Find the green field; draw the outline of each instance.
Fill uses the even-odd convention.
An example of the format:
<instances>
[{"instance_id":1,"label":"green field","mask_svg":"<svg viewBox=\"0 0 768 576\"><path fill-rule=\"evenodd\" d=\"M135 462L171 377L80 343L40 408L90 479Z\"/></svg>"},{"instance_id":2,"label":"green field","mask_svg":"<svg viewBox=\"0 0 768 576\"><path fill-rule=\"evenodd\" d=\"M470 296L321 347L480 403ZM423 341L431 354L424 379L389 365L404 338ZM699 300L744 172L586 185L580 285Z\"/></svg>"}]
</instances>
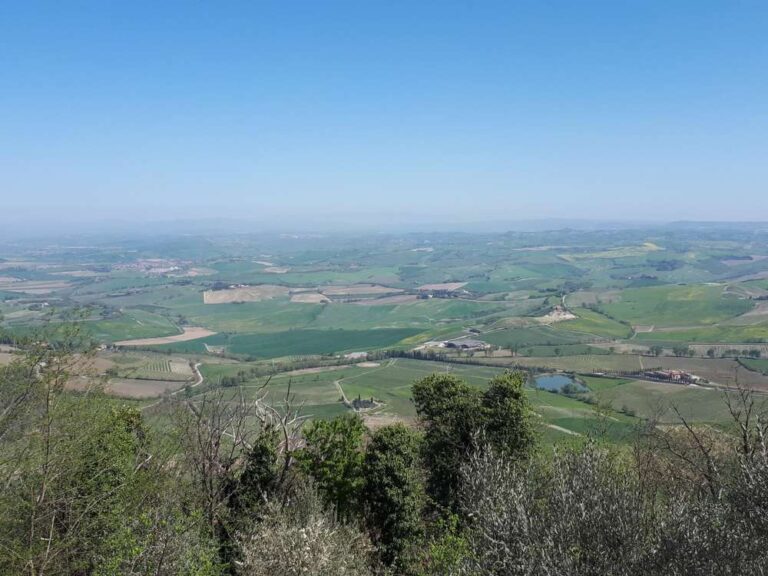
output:
<instances>
[{"instance_id":1,"label":"green field","mask_svg":"<svg viewBox=\"0 0 768 576\"><path fill-rule=\"evenodd\" d=\"M722 351L730 346L742 350L768 339L768 233L750 228L695 229L687 226L640 229L515 231L507 233L317 234L216 234L124 239L117 243L100 239L74 250L68 242L32 246L0 244L0 256L13 264L3 267L0 306L10 341L19 342L50 319L55 325L83 305L90 309L84 326L97 343L175 335L185 326L200 326L217 333L210 337L154 347L157 352L138 352L116 357L112 370L121 378L181 380L191 376L172 371L168 362L206 361L207 386L218 386L221 377L266 364L306 366L346 360L325 358L354 351L409 350L426 343L469 335L505 350L492 354L474 353L472 359L482 365L437 364L402 360L374 368L356 367L275 377L275 399L292 378L294 391L318 417L342 413L336 379L348 394L379 397L394 415L411 418L410 384L433 369L455 371L479 386L506 365L575 373L624 373L657 367L680 368L717 384L741 383L768 391L765 361L744 361L743 366L731 359L679 358L668 356L674 346L698 343ZM314 303L291 302L289 294L258 302L204 304L204 291L242 285L273 284L312 291L331 285L363 284L379 284L410 296L401 302L358 301ZM536 393L540 414L550 424L581 433L595 423L594 408L573 398ZM679 389L641 388L635 399L630 393L638 384L616 379L583 377L593 396L617 395L618 409L639 405L640 399L679 393ZM451 294L435 293L433 298L414 299L419 285L446 282L467 283ZM578 318L546 326L537 320L563 302ZM25 280L57 282L50 293L23 292ZM706 421L715 414L710 404L692 402ZM666 348L659 357L644 356L655 343ZM545 434L569 435L549 426ZM255 391L255 380L242 390Z\"/></svg>"},{"instance_id":2,"label":"green field","mask_svg":"<svg viewBox=\"0 0 768 576\"><path fill-rule=\"evenodd\" d=\"M740 326L723 325L674 330L668 330L638 333L636 339L641 342L656 343L730 343L736 344L763 343L768 342L768 324Z\"/></svg>"},{"instance_id":3,"label":"green field","mask_svg":"<svg viewBox=\"0 0 768 576\"><path fill-rule=\"evenodd\" d=\"M290 330L282 332L255 334L220 334L192 341L158 345L155 349L197 353L205 353L205 345L224 346L227 353L257 358L273 358L287 356L328 354L355 351L363 351L395 346L402 340L420 333L415 329L397 329L355 330Z\"/></svg>"},{"instance_id":4,"label":"green field","mask_svg":"<svg viewBox=\"0 0 768 576\"><path fill-rule=\"evenodd\" d=\"M324 370L315 373L283 374L272 377L267 388L267 399L279 405L285 397L289 387L295 403L303 404L305 413L315 417L327 417L344 413L339 386L350 400L358 397L375 399L385 404L375 412L412 420L416 415L411 399L411 388L414 382L435 372L449 372L480 388L484 388L492 377L502 372L502 368L452 364L404 359L384 360L379 366L365 368L354 366ZM633 432L637 423L635 419L616 413L605 413L586 403L564 396L531 388L526 390L535 412L539 415L543 433L548 440L574 439L587 434L604 434L614 440L625 439ZM235 365L205 365L202 370L206 378L216 381L224 375L231 375L243 368ZM240 389L248 397L262 392L261 386L266 382L267 378L255 378L244 383Z\"/></svg>"},{"instance_id":5,"label":"green field","mask_svg":"<svg viewBox=\"0 0 768 576\"><path fill-rule=\"evenodd\" d=\"M615 378L587 376L580 376L579 379L593 392L600 392L632 382L632 380Z\"/></svg>"},{"instance_id":6,"label":"green field","mask_svg":"<svg viewBox=\"0 0 768 576\"><path fill-rule=\"evenodd\" d=\"M596 392L597 399L611 406L615 410L627 409L644 418L653 418L665 423L680 423L674 409L676 408L683 417L692 421L719 424L729 423L731 419L723 395L722 391L706 388L654 382L635 381ZM763 402L763 397L759 397L759 402Z\"/></svg>"},{"instance_id":7,"label":"green field","mask_svg":"<svg viewBox=\"0 0 768 576\"><path fill-rule=\"evenodd\" d=\"M768 359L760 359L744 358L740 358L739 361L741 364L750 370L762 373L760 374L768 375Z\"/></svg>"},{"instance_id":8,"label":"green field","mask_svg":"<svg viewBox=\"0 0 768 576\"><path fill-rule=\"evenodd\" d=\"M85 327L94 339L110 342L133 339L175 335L181 332L168 318L139 309L126 310L118 319L87 321Z\"/></svg>"},{"instance_id":9,"label":"green field","mask_svg":"<svg viewBox=\"0 0 768 576\"><path fill-rule=\"evenodd\" d=\"M535 346L555 346L581 343L585 341L585 336L561 330L557 330L548 326L533 326L495 330L483 333L482 339L491 344L505 348L515 347L520 349Z\"/></svg>"},{"instance_id":10,"label":"green field","mask_svg":"<svg viewBox=\"0 0 768 576\"><path fill-rule=\"evenodd\" d=\"M632 328L595 311L585 308L577 308L572 311L579 318L558 323L554 326L558 329L584 333L607 338L628 338L632 333Z\"/></svg>"},{"instance_id":11,"label":"green field","mask_svg":"<svg viewBox=\"0 0 768 576\"><path fill-rule=\"evenodd\" d=\"M595 372L623 372L641 370L640 357L635 355L609 355L601 354L597 355L550 357L529 357L499 358L487 359L481 356L475 359L480 363L502 363L524 367L584 373Z\"/></svg>"},{"instance_id":12,"label":"green field","mask_svg":"<svg viewBox=\"0 0 768 576\"><path fill-rule=\"evenodd\" d=\"M710 325L747 312L753 307L753 303L748 300L737 298L724 293L725 287L720 285L692 285L690 286L662 286L642 288L631 288L623 291L618 302L603 304L602 309L611 316L635 325L678 326L695 326Z\"/></svg>"}]
</instances>

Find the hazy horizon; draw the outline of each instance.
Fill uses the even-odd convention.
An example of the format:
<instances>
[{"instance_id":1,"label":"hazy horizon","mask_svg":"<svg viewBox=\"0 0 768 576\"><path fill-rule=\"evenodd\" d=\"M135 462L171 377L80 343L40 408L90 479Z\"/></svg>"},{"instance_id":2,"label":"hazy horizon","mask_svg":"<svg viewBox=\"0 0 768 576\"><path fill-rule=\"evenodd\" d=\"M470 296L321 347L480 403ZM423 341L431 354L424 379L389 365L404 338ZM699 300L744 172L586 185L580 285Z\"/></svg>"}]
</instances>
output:
<instances>
[{"instance_id":1,"label":"hazy horizon","mask_svg":"<svg viewBox=\"0 0 768 576\"><path fill-rule=\"evenodd\" d=\"M227 5L132 3L5 2L0 9L0 224L7 234L98 228L123 223L233 219L280 229L345 227L381 229L433 228L544 220L634 222L768 221L764 182L768 181L768 40L764 34L768 5L656 1L637 4L559 2L467 3L238 2Z\"/></svg>"}]
</instances>

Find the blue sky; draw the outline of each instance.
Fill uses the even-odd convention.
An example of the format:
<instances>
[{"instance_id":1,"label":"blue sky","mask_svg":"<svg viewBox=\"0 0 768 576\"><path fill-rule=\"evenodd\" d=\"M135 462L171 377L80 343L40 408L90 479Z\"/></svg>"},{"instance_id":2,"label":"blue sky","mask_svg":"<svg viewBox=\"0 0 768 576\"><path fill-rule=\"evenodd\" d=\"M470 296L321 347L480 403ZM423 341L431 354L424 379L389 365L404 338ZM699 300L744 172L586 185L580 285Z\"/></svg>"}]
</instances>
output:
<instances>
[{"instance_id":1,"label":"blue sky","mask_svg":"<svg viewBox=\"0 0 768 576\"><path fill-rule=\"evenodd\" d=\"M395 219L469 221L530 218L768 220L768 2L644 1L419 2L415 1L281 2L13 2L0 2L0 223L183 218L232 217L262 220L290 218L309 223L330 218L361 218L382 224Z\"/></svg>"}]
</instances>

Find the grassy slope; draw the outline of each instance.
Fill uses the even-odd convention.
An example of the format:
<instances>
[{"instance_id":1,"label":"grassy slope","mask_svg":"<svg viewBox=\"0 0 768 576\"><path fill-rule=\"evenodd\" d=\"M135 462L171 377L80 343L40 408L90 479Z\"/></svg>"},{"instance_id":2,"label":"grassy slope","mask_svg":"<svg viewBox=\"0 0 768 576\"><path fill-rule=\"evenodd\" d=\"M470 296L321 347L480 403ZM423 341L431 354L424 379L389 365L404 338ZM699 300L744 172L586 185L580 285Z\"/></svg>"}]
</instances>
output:
<instances>
[{"instance_id":1,"label":"grassy slope","mask_svg":"<svg viewBox=\"0 0 768 576\"><path fill-rule=\"evenodd\" d=\"M585 308L578 308L572 311L579 318L555 324L555 328L562 330L567 330L575 332L581 332L597 336L611 338L627 338L631 335L632 331L630 327L595 311Z\"/></svg>"},{"instance_id":2,"label":"grassy slope","mask_svg":"<svg viewBox=\"0 0 768 576\"><path fill-rule=\"evenodd\" d=\"M332 416L344 412L335 380L339 382L349 399L359 396L365 398L373 397L384 402L383 412L410 419L416 415L411 401L411 387L415 381L435 372L449 371L459 376L472 385L482 388L487 386L488 380L503 370L498 368L479 366L469 366L403 359L382 362L378 367L363 368L356 366L309 374L275 376L270 380L268 392L270 400L278 402L284 398L290 381L290 389L296 400L305 404L305 412L316 417ZM609 414L610 419L600 414L594 407L574 399L544 391L529 389L527 393L536 413L540 415L542 424L553 424L581 434L597 433L603 431L611 438L618 440L627 436L634 429L635 421L620 414ZM234 372L243 367L219 365L205 365L202 372L208 379L216 379L225 374ZM550 428L543 427L542 432L546 440L575 438L575 436ZM257 394L260 379L245 383L242 389L246 395Z\"/></svg>"},{"instance_id":3,"label":"grassy slope","mask_svg":"<svg viewBox=\"0 0 768 576\"><path fill-rule=\"evenodd\" d=\"M723 296L724 287L719 285L696 285L680 286L672 285L623 290L620 301L603 305L604 310L613 317L635 324L663 326L698 326L709 325L745 313L753 307L752 301Z\"/></svg>"}]
</instances>

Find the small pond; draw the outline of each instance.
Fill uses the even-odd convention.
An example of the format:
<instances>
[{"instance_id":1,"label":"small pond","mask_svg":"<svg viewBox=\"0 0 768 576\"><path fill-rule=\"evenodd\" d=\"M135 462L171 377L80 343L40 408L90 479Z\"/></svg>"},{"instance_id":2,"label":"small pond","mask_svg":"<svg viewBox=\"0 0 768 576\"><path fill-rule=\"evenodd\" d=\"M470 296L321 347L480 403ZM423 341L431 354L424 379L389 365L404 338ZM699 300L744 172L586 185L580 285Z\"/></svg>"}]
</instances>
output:
<instances>
[{"instance_id":1,"label":"small pond","mask_svg":"<svg viewBox=\"0 0 768 576\"><path fill-rule=\"evenodd\" d=\"M581 391L585 391L588 389L570 376L562 374L548 374L535 377L536 388L552 391L561 391L565 386L569 385L576 386Z\"/></svg>"}]
</instances>

